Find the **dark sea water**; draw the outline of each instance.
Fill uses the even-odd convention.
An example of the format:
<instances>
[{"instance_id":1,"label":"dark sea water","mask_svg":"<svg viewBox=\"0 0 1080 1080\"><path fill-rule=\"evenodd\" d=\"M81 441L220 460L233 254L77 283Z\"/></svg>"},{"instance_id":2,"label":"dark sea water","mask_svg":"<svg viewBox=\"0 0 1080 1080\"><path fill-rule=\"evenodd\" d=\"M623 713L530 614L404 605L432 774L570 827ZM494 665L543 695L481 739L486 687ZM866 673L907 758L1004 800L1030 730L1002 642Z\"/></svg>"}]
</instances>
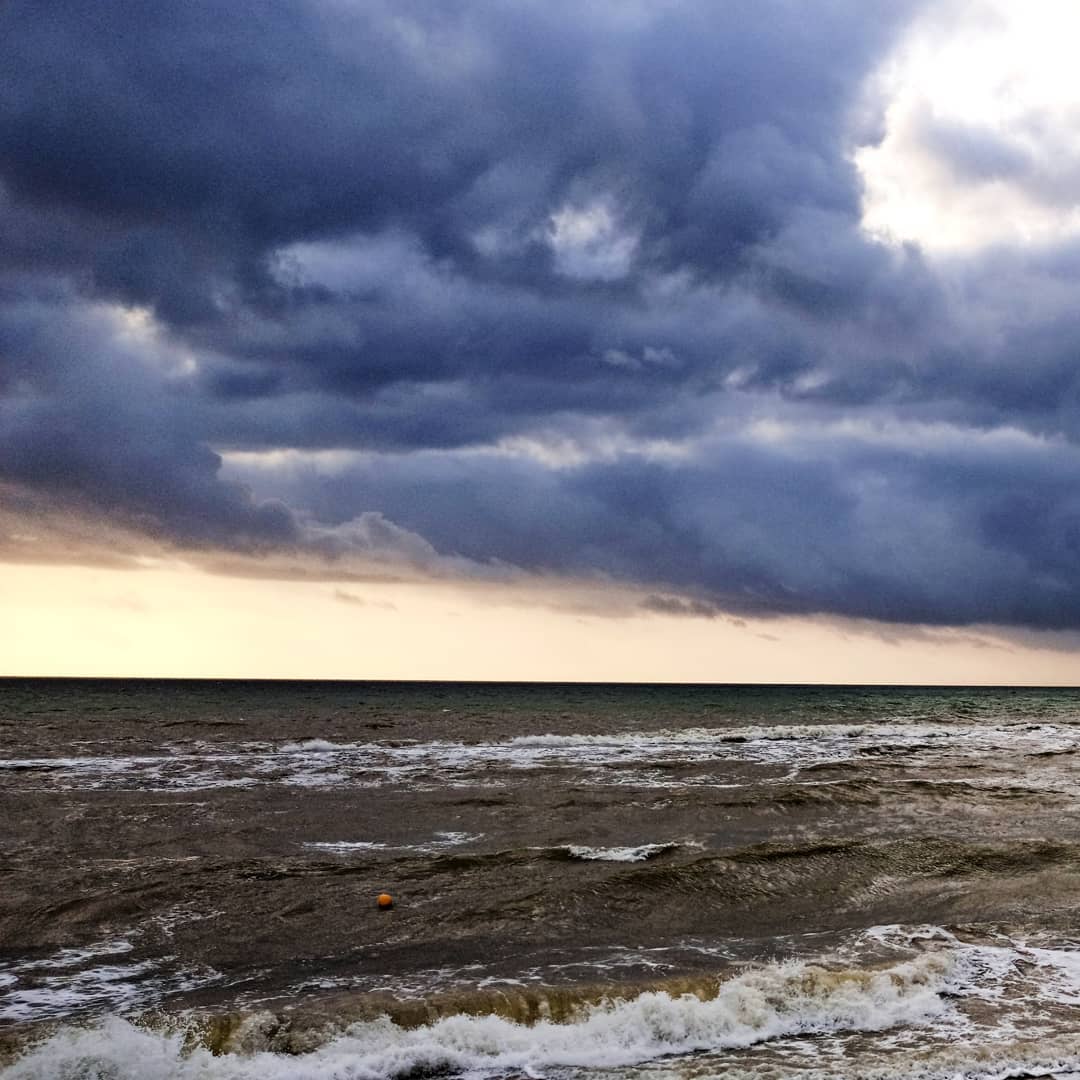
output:
<instances>
[{"instance_id":1,"label":"dark sea water","mask_svg":"<svg viewBox=\"0 0 1080 1080\"><path fill-rule=\"evenodd\" d=\"M0 1074L6 1078L356 1078L441 1076L582 1078L1080 1077L1080 690L914 688L0 680ZM375 905L382 891L395 897L390 911Z\"/></svg>"}]
</instances>

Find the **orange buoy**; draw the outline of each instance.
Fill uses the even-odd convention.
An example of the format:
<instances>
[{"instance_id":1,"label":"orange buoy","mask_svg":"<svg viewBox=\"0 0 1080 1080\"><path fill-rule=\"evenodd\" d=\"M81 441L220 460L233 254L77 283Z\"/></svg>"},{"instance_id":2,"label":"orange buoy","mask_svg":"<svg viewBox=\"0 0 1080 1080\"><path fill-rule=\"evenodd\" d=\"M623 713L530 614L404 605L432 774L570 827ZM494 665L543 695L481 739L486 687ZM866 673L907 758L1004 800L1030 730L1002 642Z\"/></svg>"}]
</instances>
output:
<instances>
[{"instance_id":1,"label":"orange buoy","mask_svg":"<svg viewBox=\"0 0 1080 1080\"><path fill-rule=\"evenodd\" d=\"M377 898L377 905L379 909L385 910L393 907L393 899L391 895L387 893L381 893Z\"/></svg>"}]
</instances>

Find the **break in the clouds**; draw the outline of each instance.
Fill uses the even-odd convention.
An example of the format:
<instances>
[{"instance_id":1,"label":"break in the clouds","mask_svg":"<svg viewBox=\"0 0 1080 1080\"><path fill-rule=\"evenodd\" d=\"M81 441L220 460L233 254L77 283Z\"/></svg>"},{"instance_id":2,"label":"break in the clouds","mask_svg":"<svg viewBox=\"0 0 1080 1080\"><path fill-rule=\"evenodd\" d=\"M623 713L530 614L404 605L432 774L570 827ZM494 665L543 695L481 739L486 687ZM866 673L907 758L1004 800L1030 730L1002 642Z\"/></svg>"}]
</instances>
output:
<instances>
[{"instance_id":1,"label":"break in the clouds","mask_svg":"<svg viewBox=\"0 0 1080 1080\"><path fill-rule=\"evenodd\" d=\"M1080 194L1069 160L1047 157L1056 128L1029 111L992 130L920 98L895 74L941 36L1000 30L1000 8L849 0L613 3L313 0L248 3L10 0L0 8L0 481L6 500L77 511L181 548L384 558L443 573L539 573L632 582L686 613L828 613L914 623L1080 628L1080 307L1080 239L1066 226L1033 244L966 219L965 245L943 258L920 229L947 184L976 200L991 187L1066 223ZM924 217L902 199L905 175L916 180Z\"/></svg>"}]
</instances>

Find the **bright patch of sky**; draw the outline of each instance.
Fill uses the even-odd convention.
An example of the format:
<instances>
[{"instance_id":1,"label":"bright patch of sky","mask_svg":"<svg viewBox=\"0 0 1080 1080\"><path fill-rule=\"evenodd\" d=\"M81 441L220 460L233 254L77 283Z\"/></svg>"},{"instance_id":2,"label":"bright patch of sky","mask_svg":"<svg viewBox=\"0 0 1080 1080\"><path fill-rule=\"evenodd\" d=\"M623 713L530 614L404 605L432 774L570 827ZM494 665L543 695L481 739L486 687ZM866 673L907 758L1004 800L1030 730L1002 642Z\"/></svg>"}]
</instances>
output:
<instances>
[{"instance_id":1,"label":"bright patch of sky","mask_svg":"<svg viewBox=\"0 0 1080 1080\"><path fill-rule=\"evenodd\" d=\"M637 237L620 230L616 217L607 201L597 201L583 207L565 206L551 216L550 244L554 253L557 271L566 276L586 280L615 280L625 276L629 270L637 243Z\"/></svg>"},{"instance_id":2,"label":"bright patch of sky","mask_svg":"<svg viewBox=\"0 0 1080 1080\"><path fill-rule=\"evenodd\" d=\"M1076 60L1076 43L1080 35L1080 6L1073 0L981 0L935 6L910 30L877 76L886 94L885 136L879 145L863 147L854 156L865 186L863 225L870 232L890 242L915 242L932 254L967 253L993 245L1046 244L1080 232L1080 209L1076 197L1080 175L1080 73Z\"/></svg>"}]
</instances>

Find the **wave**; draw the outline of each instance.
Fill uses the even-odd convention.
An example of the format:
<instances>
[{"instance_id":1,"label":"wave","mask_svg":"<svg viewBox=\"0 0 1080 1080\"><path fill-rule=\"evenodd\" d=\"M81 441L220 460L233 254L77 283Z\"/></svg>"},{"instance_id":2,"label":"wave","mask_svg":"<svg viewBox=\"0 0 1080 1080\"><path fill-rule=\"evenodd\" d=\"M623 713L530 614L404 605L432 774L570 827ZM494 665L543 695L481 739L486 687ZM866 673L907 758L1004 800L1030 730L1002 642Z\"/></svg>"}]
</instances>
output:
<instances>
[{"instance_id":1,"label":"wave","mask_svg":"<svg viewBox=\"0 0 1080 1080\"><path fill-rule=\"evenodd\" d=\"M955 964L947 954L929 954L883 968L833 970L802 962L766 965L724 981L710 980L691 992L646 991L633 998L580 1005L563 1024L542 1015L531 1025L496 1015L453 1014L413 1028L395 1022L388 1016L358 1022L318 1045L274 1047L275 1018L257 1014L234 1026L222 1040L220 1028L193 1024L170 1031L152 1031L114 1016L88 1028L64 1028L20 1058L3 1073L5 1080L85 1080L106 1075L112 1080L211 1080L220 1076L236 1080L370 1080L440 1073L531 1071L562 1067L612 1068L643 1063L671 1055L746 1047L783 1036L842 1031L873 1031L926 1022L948 1011ZM325 1031L313 1030L312 1039L325 1039Z\"/></svg>"},{"instance_id":2,"label":"wave","mask_svg":"<svg viewBox=\"0 0 1080 1080\"><path fill-rule=\"evenodd\" d=\"M986 933L963 939L943 927L872 926L845 939L828 957L746 966L730 977L706 976L661 979L648 984L558 988L509 980L409 999L382 992L293 1000L281 1011L104 1018L93 1024L54 1028L49 1036L28 1047L25 1032L0 1032L0 1074L6 1080L362 1080L450 1075L477 1078L559 1072L569 1080L577 1069L627 1078L648 1063L669 1058L674 1076L683 1074L677 1058L688 1054L686 1075L825 1080L847 1077L863 1080L984 1080L1044 1076L1071 1077L1080 1064L1080 1036L1075 1031L1075 1006L1080 1003L1080 951Z\"/></svg>"},{"instance_id":3,"label":"wave","mask_svg":"<svg viewBox=\"0 0 1080 1080\"><path fill-rule=\"evenodd\" d=\"M367 841L304 843L304 849L332 854L380 852L403 859L426 855L428 870L462 870L479 867L520 866L542 862L577 864L613 864L611 874L590 884L594 894L607 896L665 889L672 900L683 892L711 891L715 898L725 898L735 906L757 903L753 895L763 889L787 896L786 902L794 908L820 894L835 894L843 881L852 886L884 876L892 881L967 877L974 880L1060 869L1070 873L1080 859L1080 845L1065 841L1008 839L980 842L921 835L891 839L810 837L795 842L767 842L710 851L697 839L684 838L622 846L571 844L468 850L456 850L484 838L484 834L435 833L430 841L407 846ZM309 859L278 858L238 868L236 873L245 879L342 873L339 862L313 862ZM683 851L685 858L669 860L659 857Z\"/></svg>"},{"instance_id":4,"label":"wave","mask_svg":"<svg viewBox=\"0 0 1080 1080\"><path fill-rule=\"evenodd\" d=\"M293 742L285 743L279 747L280 753L286 754L309 753L326 753L356 749L356 744L342 744L319 738L308 738Z\"/></svg>"},{"instance_id":5,"label":"wave","mask_svg":"<svg viewBox=\"0 0 1080 1080\"><path fill-rule=\"evenodd\" d=\"M385 843L368 841L341 841L339 842L307 842L303 846L309 849L339 854L347 854L370 851L384 850L388 847Z\"/></svg>"},{"instance_id":6,"label":"wave","mask_svg":"<svg viewBox=\"0 0 1080 1080\"><path fill-rule=\"evenodd\" d=\"M440 854L448 849L478 841L485 836L481 833L468 833L456 831L436 831L429 842L418 844L391 844L373 841L332 841L304 842L303 847L307 849L342 855L376 851L414 852L424 854Z\"/></svg>"},{"instance_id":7,"label":"wave","mask_svg":"<svg viewBox=\"0 0 1080 1080\"><path fill-rule=\"evenodd\" d=\"M631 863L644 861L679 848L680 844L673 842L640 845L635 847L620 847L602 848L574 845L568 845L565 849L571 857L588 861L626 862Z\"/></svg>"},{"instance_id":8,"label":"wave","mask_svg":"<svg viewBox=\"0 0 1080 1080\"><path fill-rule=\"evenodd\" d=\"M792 776L815 767L860 762L883 768L892 763L936 767L942 764L1027 756L1057 783L1056 762L1077 749L1076 727L1046 724L839 724L832 723L642 731L599 735L534 734L493 742L338 742L314 736L277 745L247 742L212 748L196 745L162 747L160 754L135 756L0 759L0 769L25 784L70 789L191 790L271 784L328 788L403 784L443 786L449 783L485 786L504 784L511 772L570 769L586 771L594 784L641 784L654 787L679 787L700 782L722 787L731 783L711 770L727 761L792 769ZM662 773L692 768L705 775L670 777Z\"/></svg>"}]
</instances>

